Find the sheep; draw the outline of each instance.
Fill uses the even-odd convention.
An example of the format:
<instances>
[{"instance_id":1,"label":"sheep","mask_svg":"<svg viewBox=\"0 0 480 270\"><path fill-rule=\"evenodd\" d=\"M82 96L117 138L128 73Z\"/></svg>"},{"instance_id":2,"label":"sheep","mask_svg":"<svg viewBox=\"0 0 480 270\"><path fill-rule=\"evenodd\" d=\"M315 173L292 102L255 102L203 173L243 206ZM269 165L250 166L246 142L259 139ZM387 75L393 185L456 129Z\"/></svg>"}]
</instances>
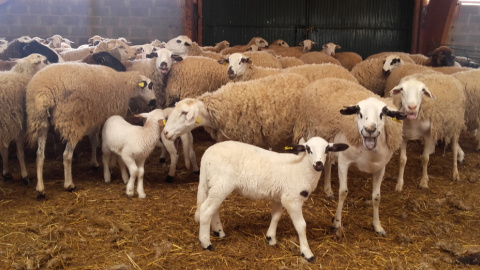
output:
<instances>
[{"instance_id":1,"label":"sheep","mask_svg":"<svg viewBox=\"0 0 480 270\"><path fill-rule=\"evenodd\" d=\"M0 151L3 162L2 176L4 180L11 180L13 177L9 171L8 160L8 147L11 141L16 140L17 157L20 167L22 180L29 185L30 181L25 164L24 153L25 114L25 88L32 76L37 72L48 64L47 58L39 54L32 54L24 58L16 60L17 64L9 71L0 72L0 106L1 110L0 117Z\"/></svg>"},{"instance_id":2,"label":"sheep","mask_svg":"<svg viewBox=\"0 0 480 270\"><path fill-rule=\"evenodd\" d=\"M0 71L6 71L11 70L11 69L14 65L15 67L16 61L8 61L0 60Z\"/></svg>"},{"instance_id":3,"label":"sheep","mask_svg":"<svg viewBox=\"0 0 480 270\"><path fill-rule=\"evenodd\" d=\"M203 93L216 91L216 90L230 81L227 75L228 65L221 65L216 61L210 58L190 56L181 61L173 65L166 78L165 97L158 99L166 101L163 103L159 103L160 107L174 106L176 102L187 97L194 98L203 94Z\"/></svg>"},{"instance_id":4,"label":"sheep","mask_svg":"<svg viewBox=\"0 0 480 270\"><path fill-rule=\"evenodd\" d=\"M90 46L82 47L84 46L79 46L78 48L70 50L60 52L61 57L67 62L72 61L79 61L83 59L89 55L92 54L95 49L95 46Z\"/></svg>"},{"instance_id":5,"label":"sheep","mask_svg":"<svg viewBox=\"0 0 480 270\"><path fill-rule=\"evenodd\" d=\"M452 75L454 77L462 84L465 94L466 99L465 112L465 120L466 126L468 131L475 131L476 147L475 146L476 151L480 151L480 133L478 130L480 127L480 104L479 100L480 96L480 78L479 69L472 69L468 71L459 72Z\"/></svg>"},{"instance_id":6,"label":"sheep","mask_svg":"<svg viewBox=\"0 0 480 270\"><path fill-rule=\"evenodd\" d=\"M274 45L282 47L291 47L288 44L288 43L281 39L278 39L271 43L271 45Z\"/></svg>"},{"instance_id":7,"label":"sheep","mask_svg":"<svg viewBox=\"0 0 480 270\"><path fill-rule=\"evenodd\" d=\"M330 42L331 43L323 44L321 53L322 52L337 59L341 64L344 67L350 71L352 70L355 65L363 61L363 59L359 54L352 52L346 52L336 53L335 50L341 48L341 46Z\"/></svg>"},{"instance_id":8,"label":"sheep","mask_svg":"<svg viewBox=\"0 0 480 270\"><path fill-rule=\"evenodd\" d=\"M334 55L335 57L335 51L336 49L340 49L341 47L340 45L336 45L336 44L329 42L331 43L329 43L322 45L322 50L321 52L333 57Z\"/></svg>"},{"instance_id":9,"label":"sheep","mask_svg":"<svg viewBox=\"0 0 480 270\"><path fill-rule=\"evenodd\" d=\"M304 63L309 64L315 64L330 63L334 64L342 66L341 65L341 63L336 59L331 56L324 54L326 53L318 52L310 52L303 54L300 58Z\"/></svg>"},{"instance_id":10,"label":"sheep","mask_svg":"<svg viewBox=\"0 0 480 270\"><path fill-rule=\"evenodd\" d=\"M459 81L450 75L438 73L431 73L429 74L417 74L408 76L401 80L399 84L390 91L390 95L394 98L394 103L399 110L407 114L407 118L403 123L403 140L400 149L400 160L399 173L395 190L400 192L403 188L404 178L404 170L407 159L406 152L406 148L408 140L414 140L423 139L424 149L422 156L422 176L420 182L420 188L428 188L428 175L427 168L430 154L434 152L437 140L444 140L446 144L451 143L452 147L453 161L453 180L458 182L459 178L457 165L457 161L463 161L463 156L460 156L458 141L460 132L466 129L464 118L465 110L465 94Z\"/></svg>"},{"instance_id":11,"label":"sheep","mask_svg":"<svg viewBox=\"0 0 480 270\"><path fill-rule=\"evenodd\" d=\"M23 58L31 54L36 53L41 54L47 57L48 61L51 63L63 62L62 57L52 49L42 44L35 40L21 41L17 39L8 44L7 48L5 49L3 53L0 53L0 60L7 60L12 59Z\"/></svg>"},{"instance_id":12,"label":"sheep","mask_svg":"<svg viewBox=\"0 0 480 270\"><path fill-rule=\"evenodd\" d=\"M160 108L150 112L140 114L135 116L147 119L142 127L130 124L122 117L118 115L113 115L106 120L102 130L102 155L104 170L104 177L105 183L110 183L111 179L110 165L115 164L117 160L116 156L120 157L119 162L123 180L126 185L126 194L131 197L134 195L134 190L135 180L137 180L137 192L140 199L146 198L143 185L144 167L145 161L154 149L156 144L160 140L161 128L165 120L164 112ZM128 169L130 177L128 178L125 165Z\"/></svg>"},{"instance_id":13,"label":"sheep","mask_svg":"<svg viewBox=\"0 0 480 270\"><path fill-rule=\"evenodd\" d=\"M454 66L455 64L455 60L454 51L450 48L446 46L440 46L433 51L432 56L430 56L428 60L423 65L435 67L446 66Z\"/></svg>"},{"instance_id":14,"label":"sheep","mask_svg":"<svg viewBox=\"0 0 480 270\"><path fill-rule=\"evenodd\" d=\"M413 60L415 64L422 65L428 60L428 57L422 54L410 54L409 57Z\"/></svg>"},{"instance_id":15,"label":"sheep","mask_svg":"<svg viewBox=\"0 0 480 270\"><path fill-rule=\"evenodd\" d=\"M104 51L105 52L100 52L89 55L82 60L82 62L89 64L95 64L107 66L112 68L116 70L117 71L126 71L126 67L122 64L122 62L113 56L109 53Z\"/></svg>"},{"instance_id":16,"label":"sheep","mask_svg":"<svg viewBox=\"0 0 480 270\"><path fill-rule=\"evenodd\" d=\"M249 58L253 65L254 65L258 67L273 68L277 68L279 69L283 68L281 63L276 57L271 54L267 52L261 51L258 51L254 52L244 52L243 55Z\"/></svg>"},{"instance_id":17,"label":"sheep","mask_svg":"<svg viewBox=\"0 0 480 270\"><path fill-rule=\"evenodd\" d=\"M161 108L164 107L165 101L165 83L164 81L165 77L173 66L174 61L180 62L184 59L178 55L174 54L169 50L165 48L163 48L156 51L158 56L155 58L136 60L130 62L126 64L127 71L137 71L141 74L149 78L152 78L154 85L154 91L156 98L157 108Z\"/></svg>"},{"instance_id":18,"label":"sheep","mask_svg":"<svg viewBox=\"0 0 480 270\"><path fill-rule=\"evenodd\" d=\"M213 93L206 93L196 99L188 98L179 101L175 106L163 131L167 139L173 140L182 134L203 125L217 143L224 140L236 140L262 147L273 147L287 140L291 141L292 136L293 120L299 105L298 101L301 91L308 83L306 78L297 74L281 74L247 82L228 83Z\"/></svg>"},{"instance_id":19,"label":"sheep","mask_svg":"<svg viewBox=\"0 0 480 270\"><path fill-rule=\"evenodd\" d=\"M400 144L402 137L402 125L392 120L393 117L399 120L405 119L406 115L389 108L394 106L389 101L377 96L360 85L346 80L334 78L327 78L322 80L318 80L310 84L303 90L300 103L304 105L298 112L294 129L294 140L319 136L332 143L345 143L350 146L346 151L333 154L325 166L324 190L328 197L333 197L331 186L331 166L333 162L338 163L339 191L339 201L333 222L333 226L336 231L336 236L340 238L344 234L341 220L343 204L347 195L347 174L350 166L355 165L360 171L372 174L373 178L372 200L373 204L373 226L376 233L384 237L386 233L380 222L379 216L380 188L385 171L385 167Z\"/></svg>"},{"instance_id":20,"label":"sheep","mask_svg":"<svg viewBox=\"0 0 480 270\"><path fill-rule=\"evenodd\" d=\"M201 56L208 57L213 59L218 60L222 59L223 57L221 54L209 51L203 51L199 45L196 42L192 42L189 48L188 47L187 55L190 56Z\"/></svg>"},{"instance_id":21,"label":"sheep","mask_svg":"<svg viewBox=\"0 0 480 270\"><path fill-rule=\"evenodd\" d=\"M166 43L157 39L153 40L150 44L154 46L154 47L161 48L165 48L166 44Z\"/></svg>"},{"instance_id":22,"label":"sheep","mask_svg":"<svg viewBox=\"0 0 480 270\"><path fill-rule=\"evenodd\" d=\"M37 155L37 199L45 198L43 179L44 154L47 135L50 124L66 143L66 148L63 155L64 159L64 169L65 177L64 188L69 191L73 190L75 186L72 179L71 166L73 151L76 145L85 135L89 135L92 145L92 165L99 167L95 156L100 127L109 116L118 114L122 116L126 114L130 98L141 95L150 100L154 98L151 81L137 72L118 72L108 67L97 65L90 65L83 63L72 62L51 65L43 69L33 76L26 89L27 126L27 138L30 145L38 144Z\"/></svg>"},{"instance_id":23,"label":"sheep","mask_svg":"<svg viewBox=\"0 0 480 270\"><path fill-rule=\"evenodd\" d=\"M250 46L254 44L261 48L266 48L269 46L268 42L264 39L260 37L254 37L245 45L238 45L231 47L226 48L219 52L223 55L228 55L234 53L241 52L245 52Z\"/></svg>"},{"instance_id":24,"label":"sheep","mask_svg":"<svg viewBox=\"0 0 480 270\"><path fill-rule=\"evenodd\" d=\"M70 48L71 48L71 44L74 43L66 38L61 37L63 36L57 35L53 35L53 36L46 39L46 42L48 42L47 46L53 49Z\"/></svg>"},{"instance_id":25,"label":"sheep","mask_svg":"<svg viewBox=\"0 0 480 270\"><path fill-rule=\"evenodd\" d=\"M295 57L300 58L302 55L311 51L313 45L316 45L317 43L310 40L311 39L307 39L299 43L300 46L290 47L287 48L282 46L273 45L269 47L269 49L274 51L277 55L285 57Z\"/></svg>"},{"instance_id":26,"label":"sheep","mask_svg":"<svg viewBox=\"0 0 480 270\"><path fill-rule=\"evenodd\" d=\"M278 59L282 65L282 67L283 69L291 67L299 66L304 64L304 62L298 58L294 57L285 57L279 56Z\"/></svg>"},{"instance_id":27,"label":"sheep","mask_svg":"<svg viewBox=\"0 0 480 270\"><path fill-rule=\"evenodd\" d=\"M0 53L4 53L3 52L8 46L8 41L4 38L0 38Z\"/></svg>"},{"instance_id":28,"label":"sheep","mask_svg":"<svg viewBox=\"0 0 480 270\"><path fill-rule=\"evenodd\" d=\"M138 54L137 53L136 59L141 59L152 58L156 57L156 50L159 49L151 44L145 44L141 45L131 46L133 49L137 50Z\"/></svg>"},{"instance_id":29,"label":"sheep","mask_svg":"<svg viewBox=\"0 0 480 270\"><path fill-rule=\"evenodd\" d=\"M399 84L402 79L407 76L419 73L437 73L432 68L422 65L412 64L408 63L406 64L402 64L398 66L391 70L391 72L385 82L384 87L384 96L387 97L389 96L392 89Z\"/></svg>"},{"instance_id":30,"label":"sheep","mask_svg":"<svg viewBox=\"0 0 480 270\"><path fill-rule=\"evenodd\" d=\"M400 57L403 61L410 63L415 63L411 57L411 54L410 54L403 52L381 52L369 56L364 60L370 60L375 58L379 58L384 59L389 55L396 55Z\"/></svg>"},{"instance_id":31,"label":"sheep","mask_svg":"<svg viewBox=\"0 0 480 270\"><path fill-rule=\"evenodd\" d=\"M93 36L88 39L88 43L90 46L94 46L98 45L98 43L104 40L104 38L98 35L95 35Z\"/></svg>"},{"instance_id":32,"label":"sheep","mask_svg":"<svg viewBox=\"0 0 480 270\"><path fill-rule=\"evenodd\" d=\"M81 49L74 49L66 51L61 52L60 54L65 61L78 61L83 59L92 53L96 53L106 51L119 60L122 61L132 60L136 58L137 51L129 46L123 42L115 39L108 40L99 42L97 46L93 46Z\"/></svg>"},{"instance_id":33,"label":"sheep","mask_svg":"<svg viewBox=\"0 0 480 270\"><path fill-rule=\"evenodd\" d=\"M459 72L472 70L472 68L466 67L448 66L444 66L440 67L433 67L431 68L435 71L441 72L441 73L450 75Z\"/></svg>"},{"instance_id":34,"label":"sheep","mask_svg":"<svg viewBox=\"0 0 480 270\"><path fill-rule=\"evenodd\" d=\"M224 40L222 41L218 43L217 42L215 46L203 46L200 48L204 51L209 51L217 53L219 53L224 49L230 46L230 43L228 41Z\"/></svg>"},{"instance_id":35,"label":"sheep","mask_svg":"<svg viewBox=\"0 0 480 270\"><path fill-rule=\"evenodd\" d=\"M181 35L177 37L172 39L171 39L165 44L165 48L182 57L186 57L188 54L189 49L192 44L192 40L188 37L184 35Z\"/></svg>"},{"instance_id":36,"label":"sheep","mask_svg":"<svg viewBox=\"0 0 480 270\"><path fill-rule=\"evenodd\" d=\"M277 244L276 231L278 223L282 215L283 207L285 207L292 220L299 237L300 251L303 257L310 262L314 261L314 256L309 247L306 235L306 223L302 214L303 203L308 200L308 196L315 190L329 152L343 151L349 147L345 144L331 144L319 137L313 137L303 144L293 146L291 151L297 154L301 152L299 156L288 153L277 153L241 142L229 141L218 143L208 148L202 157L197 199L197 208L195 214L195 221L200 223L199 238L202 248L214 251L210 239L210 226L216 235L222 238L226 237L219 215L219 208L222 202L234 191L243 196L253 199L267 199L272 201L272 219L266 235L267 243L272 246Z\"/></svg>"}]
</instances>

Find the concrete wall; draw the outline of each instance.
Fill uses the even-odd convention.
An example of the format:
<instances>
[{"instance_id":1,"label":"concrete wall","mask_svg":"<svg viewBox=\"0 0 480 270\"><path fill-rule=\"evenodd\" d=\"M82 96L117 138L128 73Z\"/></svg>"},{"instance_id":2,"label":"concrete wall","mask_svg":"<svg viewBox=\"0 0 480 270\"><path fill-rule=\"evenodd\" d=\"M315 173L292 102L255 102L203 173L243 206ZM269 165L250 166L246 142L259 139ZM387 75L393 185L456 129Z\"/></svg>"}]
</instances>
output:
<instances>
[{"instance_id":1,"label":"concrete wall","mask_svg":"<svg viewBox=\"0 0 480 270\"><path fill-rule=\"evenodd\" d=\"M142 44L157 39L165 41L184 33L185 11L184 13L185 0L9 0L0 6L0 37L4 37L10 40L25 35L45 38L58 34L71 40L77 45L86 43L89 37L96 35L112 38L124 37L136 44Z\"/></svg>"},{"instance_id":2,"label":"concrete wall","mask_svg":"<svg viewBox=\"0 0 480 270\"><path fill-rule=\"evenodd\" d=\"M455 12L452 22L447 43L458 46L471 46L472 50L480 51L480 6L464 6L458 5ZM456 54L460 54L459 50Z\"/></svg>"}]
</instances>

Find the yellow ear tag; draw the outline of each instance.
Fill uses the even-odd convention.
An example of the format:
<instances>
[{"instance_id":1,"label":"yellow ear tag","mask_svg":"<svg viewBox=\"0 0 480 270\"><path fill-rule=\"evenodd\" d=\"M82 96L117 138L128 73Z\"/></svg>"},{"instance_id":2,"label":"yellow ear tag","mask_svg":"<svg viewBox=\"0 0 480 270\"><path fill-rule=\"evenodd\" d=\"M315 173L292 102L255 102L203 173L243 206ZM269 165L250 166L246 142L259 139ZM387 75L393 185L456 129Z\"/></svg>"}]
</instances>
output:
<instances>
[{"instance_id":1,"label":"yellow ear tag","mask_svg":"<svg viewBox=\"0 0 480 270\"><path fill-rule=\"evenodd\" d=\"M200 117L197 116L196 121L196 123L200 123Z\"/></svg>"},{"instance_id":2,"label":"yellow ear tag","mask_svg":"<svg viewBox=\"0 0 480 270\"><path fill-rule=\"evenodd\" d=\"M145 88L145 82L141 82L137 85L143 88L144 86Z\"/></svg>"},{"instance_id":3,"label":"yellow ear tag","mask_svg":"<svg viewBox=\"0 0 480 270\"><path fill-rule=\"evenodd\" d=\"M392 120L398 123L402 123L402 121L397 119L395 116L393 119L392 117Z\"/></svg>"},{"instance_id":4,"label":"yellow ear tag","mask_svg":"<svg viewBox=\"0 0 480 270\"><path fill-rule=\"evenodd\" d=\"M163 120L163 124L166 125L166 122L164 118Z\"/></svg>"},{"instance_id":5,"label":"yellow ear tag","mask_svg":"<svg viewBox=\"0 0 480 270\"><path fill-rule=\"evenodd\" d=\"M227 65L227 64L226 60L224 63L223 61L223 65Z\"/></svg>"},{"instance_id":6,"label":"yellow ear tag","mask_svg":"<svg viewBox=\"0 0 480 270\"><path fill-rule=\"evenodd\" d=\"M292 150L294 148L292 147L287 146L286 145L285 150Z\"/></svg>"}]
</instances>

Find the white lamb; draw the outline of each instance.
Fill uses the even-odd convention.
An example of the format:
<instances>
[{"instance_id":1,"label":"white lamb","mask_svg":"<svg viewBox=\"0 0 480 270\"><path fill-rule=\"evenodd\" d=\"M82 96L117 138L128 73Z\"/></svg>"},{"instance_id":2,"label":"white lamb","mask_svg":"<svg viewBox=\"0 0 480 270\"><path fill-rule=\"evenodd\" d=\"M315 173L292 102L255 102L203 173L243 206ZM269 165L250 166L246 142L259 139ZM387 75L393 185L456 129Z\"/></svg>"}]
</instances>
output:
<instances>
[{"instance_id":1,"label":"white lamb","mask_svg":"<svg viewBox=\"0 0 480 270\"><path fill-rule=\"evenodd\" d=\"M197 209L195 213L195 221L200 223L199 238L202 248L214 251L210 239L210 226L216 236L224 239L225 235L219 214L219 208L222 202L234 191L248 198L272 200L272 219L266 235L268 244L272 246L276 244L276 231L278 223L282 215L283 205L289 214L298 233L300 245L300 251L303 257L309 261L314 261L314 256L309 247L306 235L306 223L302 214L302 206L310 194L315 190L329 152L343 151L349 147L345 144L332 144L319 137L313 137L305 143L291 147L291 151L296 154L304 152L298 156L288 153L277 153L244 143L232 141L217 143L206 150L202 158L197 198Z\"/></svg>"},{"instance_id":2,"label":"white lamb","mask_svg":"<svg viewBox=\"0 0 480 270\"><path fill-rule=\"evenodd\" d=\"M123 117L116 115L109 117L105 122L102 132L102 145L104 173L104 178L106 183L110 183L111 179L110 170L110 165L114 165L117 160L116 155L120 157L118 160L124 183L127 184L126 189L126 194L131 197L134 195L134 189L135 181L137 178L137 191L139 198L146 198L143 185L144 165L147 158L154 149L160 138L161 128L164 124L165 116L163 110L157 109L147 113L142 113L135 116L145 118L147 122L142 126L138 126L128 123ZM127 166L129 171L130 177L128 177L125 166Z\"/></svg>"}]
</instances>

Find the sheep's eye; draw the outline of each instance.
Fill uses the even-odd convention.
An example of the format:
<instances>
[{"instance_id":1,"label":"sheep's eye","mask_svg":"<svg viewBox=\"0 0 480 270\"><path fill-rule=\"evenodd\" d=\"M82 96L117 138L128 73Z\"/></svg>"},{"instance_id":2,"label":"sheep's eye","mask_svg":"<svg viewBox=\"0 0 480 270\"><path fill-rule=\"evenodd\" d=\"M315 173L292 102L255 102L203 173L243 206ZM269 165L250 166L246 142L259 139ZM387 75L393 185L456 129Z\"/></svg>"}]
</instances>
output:
<instances>
[{"instance_id":1,"label":"sheep's eye","mask_svg":"<svg viewBox=\"0 0 480 270\"><path fill-rule=\"evenodd\" d=\"M175 42L180 43L181 43L181 40L178 40Z\"/></svg>"},{"instance_id":2,"label":"sheep's eye","mask_svg":"<svg viewBox=\"0 0 480 270\"><path fill-rule=\"evenodd\" d=\"M359 111L359 116L362 120L363 116Z\"/></svg>"},{"instance_id":3,"label":"sheep's eye","mask_svg":"<svg viewBox=\"0 0 480 270\"><path fill-rule=\"evenodd\" d=\"M182 111L181 115L187 115L187 112L186 111Z\"/></svg>"},{"instance_id":4,"label":"sheep's eye","mask_svg":"<svg viewBox=\"0 0 480 270\"><path fill-rule=\"evenodd\" d=\"M382 113L380 113L380 121L382 119L384 114Z\"/></svg>"}]
</instances>

